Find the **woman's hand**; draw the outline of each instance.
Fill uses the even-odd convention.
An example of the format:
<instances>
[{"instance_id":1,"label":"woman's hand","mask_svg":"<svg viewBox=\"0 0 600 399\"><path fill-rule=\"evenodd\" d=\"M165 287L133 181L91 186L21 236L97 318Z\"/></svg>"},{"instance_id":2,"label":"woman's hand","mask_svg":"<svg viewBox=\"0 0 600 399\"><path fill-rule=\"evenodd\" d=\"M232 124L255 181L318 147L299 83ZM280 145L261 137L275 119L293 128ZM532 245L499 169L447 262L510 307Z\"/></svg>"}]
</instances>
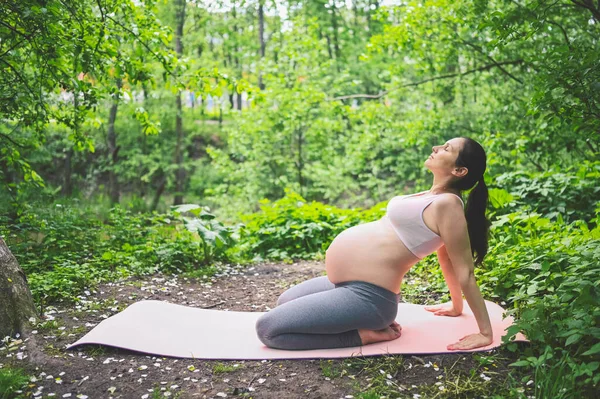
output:
<instances>
[{"instance_id":1,"label":"woman's hand","mask_svg":"<svg viewBox=\"0 0 600 399\"><path fill-rule=\"evenodd\" d=\"M473 349L489 345L493 342L493 337L484 335L480 333L468 335L462 338L457 342L453 344L447 346L447 350L464 350Z\"/></svg>"},{"instance_id":2,"label":"woman's hand","mask_svg":"<svg viewBox=\"0 0 600 399\"><path fill-rule=\"evenodd\" d=\"M434 315L455 317L460 315L463 313L455 309L452 303L453 302L449 302L441 305L426 306L425 309L426 310L434 313Z\"/></svg>"}]
</instances>

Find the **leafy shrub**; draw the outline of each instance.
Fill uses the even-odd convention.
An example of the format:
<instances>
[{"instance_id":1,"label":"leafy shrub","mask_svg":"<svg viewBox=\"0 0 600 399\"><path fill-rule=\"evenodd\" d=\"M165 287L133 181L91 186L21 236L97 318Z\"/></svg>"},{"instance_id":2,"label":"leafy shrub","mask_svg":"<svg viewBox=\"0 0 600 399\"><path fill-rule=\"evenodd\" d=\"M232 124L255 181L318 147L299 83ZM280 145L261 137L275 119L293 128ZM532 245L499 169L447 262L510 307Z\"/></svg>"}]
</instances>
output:
<instances>
[{"instance_id":1,"label":"leafy shrub","mask_svg":"<svg viewBox=\"0 0 600 399\"><path fill-rule=\"evenodd\" d=\"M600 197L600 186L598 182L600 178L600 162L584 162L576 168L571 168L563 170L552 170L541 173L537 172L525 172L521 171L502 174L496 178L496 183L499 187L507 189L515 197L512 210L525 206L536 211L546 218L555 219L562 218L567 221L571 222L579 219L589 221L594 218L594 211Z\"/></svg>"},{"instance_id":2,"label":"leafy shrub","mask_svg":"<svg viewBox=\"0 0 600 399\"><path fill-rule=\"evenodd\" d=\"M536 372L536 397L569 397L575 392L584 393L596 390L600 381L598 355L600 351L600 285L600 226L590 230L585 222L579 221L568 224L563 221L552 221L537 214L514 213L499 217L493 224L490 251L482 277L482 289L496 297L505 299L512 308L509 312L517 317L515 325L509 329L506 342L519 331L523 331L532 344L524 358L514 365L531 367ZM594 223L598 226L600 214L596 213Z\"/></svg>"},{"instance_id":3,"label":"leafy shrub","mask_svg":"<svg viewBox=\"0 0 600 399\"><path fill-rule=\"evenodd\" d=\"M17 397L15 394L15 391L26 388L29 379L28 375L24 371L20 369L10 368L4 368L0 370L0 399L11 399Z\"/></svg>"},{"instance_id":4,"label":"leafy shrub","mask_svg":"<svg viewBox=\"0 0 600 399\"><path fill-rule=\"evenodd\" d=\"M223 259L227 258L227 249L231 248L235 243L234 235L238 226L232 227L226 227L216 220L215 216L209 212L209 208L200 206L193 204L186 204L174 208L173 211L178 214L186 212L192 213L195 217L191 218L183 216L182 218L187 229L193 233L197 233L202 245L204 257L204 261L207 265L214 259Z\"/></svg>"},{"instance_id":5,"label":"leafy shrub","mask_svg":"<svg viewBox=\"0 0 600 399\"><path fill-rule=\"evenodd\" d=\"M242 219L245 224L241 231L241 245L244 252L255 256L255 259L267 258L274 259L311 259L323 253L337 234L350 227L358 224L364 220L371 220L377 216L381 217L383 213L380 206L369 211L341 209L315 202L309 203L297 193L286 189L286 196L272 203L266 199L261 201L261 212L243 215Z\"/></svg>"},{"instance_id":6,"label":"leafy shrub","mask_svg":"<svg viewBox=\"0 0 600 399\"><path fill-rule=\"evenodd\" d=\"M18 222L9 226L9 234L6 234L9 246L19 261L25 272L37 272L50 271L55 264L65 261L84 262L92 256L91 251L95 244L101 222L85 216L81 209L60 204L48 207L30 206L20 217Z\"/></svg>"},{"instance_id":7,"label":"leafy shrub","mask_svg":"<svg viewBox=\"0 0 600 399\"><path fill-rule=\"evenodd\" d=\"M133 275L145 275L158 272L177 273L193 271L196 276L215 273L214 261L230 261L228 250L236 244L232 236L235 229L222 226L204 207L199 218L181 216L182 210L177 210L173 215L145 214L135 214L119 207L111 208L104 222L97 220L84 209L73 206L61 206L41 207L32 206L20 217L19 222L1 232L26 273L34 299L42 304L59 300L76 300L78 295L87 288L92 288L99 283L127 277ZM187 212L201 207L188 206Z\"/></svg>"}]
</instances>

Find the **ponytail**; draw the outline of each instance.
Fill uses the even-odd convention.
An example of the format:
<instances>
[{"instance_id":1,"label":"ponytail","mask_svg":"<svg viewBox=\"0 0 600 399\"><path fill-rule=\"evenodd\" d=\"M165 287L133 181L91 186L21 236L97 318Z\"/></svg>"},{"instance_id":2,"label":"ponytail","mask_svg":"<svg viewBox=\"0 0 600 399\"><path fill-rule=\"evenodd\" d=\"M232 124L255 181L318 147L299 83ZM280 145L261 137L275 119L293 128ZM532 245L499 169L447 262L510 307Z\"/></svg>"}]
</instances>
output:
<instances>
[{"instance_id":1,"label":"ponytail","mask_svg":"<svg viewBox=\"0 0 600 399\"><path fill-rule=\"evenodd\" d=\"M471 191L468 197L465 213L472 253L475 258L475 264L481 264L488 251L488 236L490 223L485 214L488 200L488 189L482 177Z\"/></svg>"},{"instance_id":2,"label":"ponytail","mask_svg":"<svg viewBox=\"0 0 600 399\"><path fill-rule=\"evenodd\" d=\"M462 137L464 144L456 160L456 166L461 167L466 167L468 171L467 175L460 179L453 182L452 187L461 191L473 188L469 194L466 206L465 213L472 253L475 259L475 264L481 264L488 251L488 235L490 223L485 214L488 201L488 190L484 180L483 175L486 169L486 155L482 146L473 139Z\"/></svg>"}]
</instances>

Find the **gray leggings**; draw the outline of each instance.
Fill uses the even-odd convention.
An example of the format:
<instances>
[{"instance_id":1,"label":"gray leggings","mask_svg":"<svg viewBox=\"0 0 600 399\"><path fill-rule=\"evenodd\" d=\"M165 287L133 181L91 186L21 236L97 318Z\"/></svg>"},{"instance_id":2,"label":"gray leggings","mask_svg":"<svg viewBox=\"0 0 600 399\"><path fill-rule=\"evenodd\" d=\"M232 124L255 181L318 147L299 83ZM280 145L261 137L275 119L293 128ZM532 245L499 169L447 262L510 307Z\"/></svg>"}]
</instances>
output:
<instances>
[{"instance_id":1,"label":"gray leggings","mask_svg":"<svg viewBox=\"0 0 600 399\"><path fill-rule=\"evenodd\" d=\"M326 275L305 281L287 290L279 297L276 307L263 315L256 321L256 330L259 338L267 347L290 350L302 350L361 346L362 343L357 329L379 330L388 326L395 320L398 308L399 295L379 286L364 281L351 281L333 285Z\"/></svg>"}]
</instances>

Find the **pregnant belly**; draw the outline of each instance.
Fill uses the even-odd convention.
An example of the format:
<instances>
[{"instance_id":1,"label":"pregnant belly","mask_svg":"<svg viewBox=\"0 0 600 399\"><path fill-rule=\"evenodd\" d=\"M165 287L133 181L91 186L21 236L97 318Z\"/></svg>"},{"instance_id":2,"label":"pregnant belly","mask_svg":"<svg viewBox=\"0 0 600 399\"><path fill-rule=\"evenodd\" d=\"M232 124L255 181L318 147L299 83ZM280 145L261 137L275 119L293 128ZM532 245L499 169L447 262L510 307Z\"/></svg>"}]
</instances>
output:
<instances>
[{"instance_id":1,"label":"pregnant belly","mask_svg":"<svg viewBox=\"0 0 600 399\"><path fill-rule=\"evenodd\" d=\"M330 281L335 284L346 281L358 280L370 282L386 288L391 291L398 292L403 275L418 259L411 254L397 236L387 219L383 218L378 221L357 225L345 230L334 239L327 250L325 261L327 274Z\"/></svg>"}]
</instances>

